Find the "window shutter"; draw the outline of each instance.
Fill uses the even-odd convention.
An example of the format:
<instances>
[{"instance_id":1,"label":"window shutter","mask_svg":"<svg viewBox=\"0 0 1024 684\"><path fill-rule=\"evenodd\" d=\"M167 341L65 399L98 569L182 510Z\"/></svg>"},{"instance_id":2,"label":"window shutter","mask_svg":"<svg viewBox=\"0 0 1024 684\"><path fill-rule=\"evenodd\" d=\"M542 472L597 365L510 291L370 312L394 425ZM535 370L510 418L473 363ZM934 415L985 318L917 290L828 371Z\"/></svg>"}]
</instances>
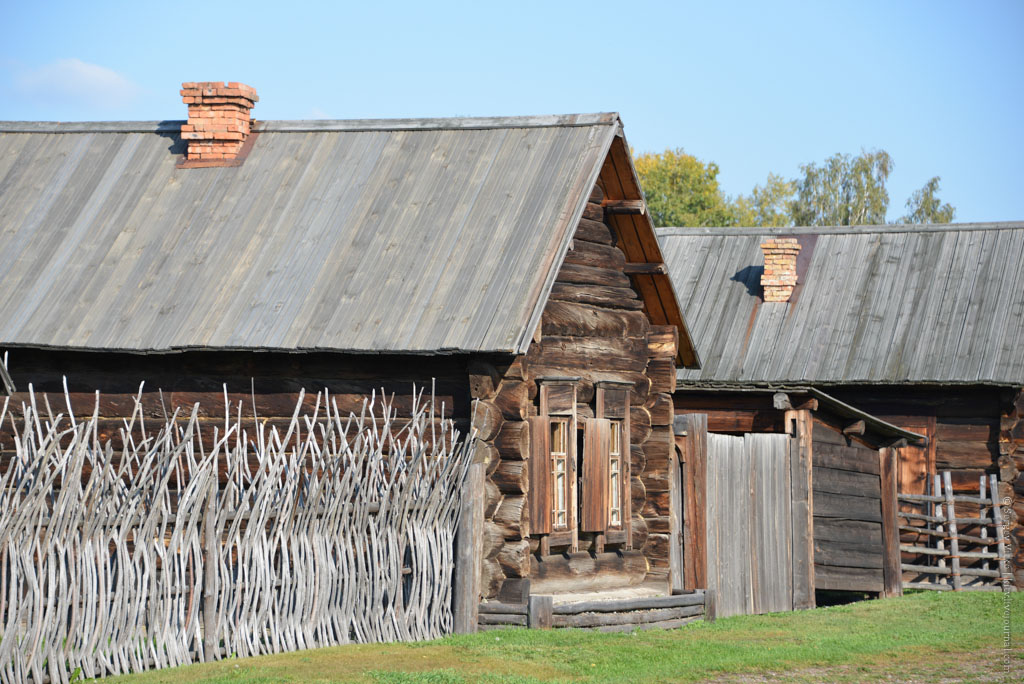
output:
<instances>
[{"instance_id":1,"label":"window shutter","mask_svg":"<svg viewBox=\"0 0 1024 684\"><path fill-rule=\"evenodd\" d=\"M609 520L609 462L611 431L610 420L595 418L586 420L585 425L582 482L582 498L580 530L586 532L602 532L607 529Z\"/></svg>"},{"instance_id":2,"label":"window shutter","mask_svg":"<svg viewBox=\"0 0 1024 684\"><path fill-rule=\"evenodd\" d=\"M551 430L549 418L542 416L528 417L531 444L528 467L529 477L528 499L532 533L537 534L547 534L552 532L552 477L550 451L550 436Z\"/></svg>"}]
</instances>

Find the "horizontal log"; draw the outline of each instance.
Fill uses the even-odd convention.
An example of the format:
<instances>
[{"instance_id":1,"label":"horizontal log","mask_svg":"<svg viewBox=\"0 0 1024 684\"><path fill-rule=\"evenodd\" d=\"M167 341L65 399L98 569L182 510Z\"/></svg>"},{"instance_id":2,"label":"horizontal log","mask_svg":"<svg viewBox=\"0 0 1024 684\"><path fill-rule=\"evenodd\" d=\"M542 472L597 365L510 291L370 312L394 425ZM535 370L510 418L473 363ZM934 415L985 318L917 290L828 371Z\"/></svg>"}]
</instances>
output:
<instances>
[{"instance_id":1,"label":"horizontal log","mask_svg":"<svg viewBox=\"0 0 1024 684\"><path fill-rule=\"evenodd\" d=\"M938 442L951 441L961 441L987 443L999 441L999 419L978 417L974 418L957 420L947 419L936 423L934 437Z\"/></svg>"},{"instance_id":2,"label":"horizontal log","mask_svg":"<svg viewBox=\"0 0 1024 684\"><path fill-rule=\"evenodd\" d=\"M503 583L506 579L502 571L500 566L496 560L486 558L482 561L481 576L481 593L484 598L491 598L497 595Z\"/></svg>"},{"instance_id":3,"label":"horizontal log","mask_svg":"<svg viewBox=\"0 0 1024 684\"><path fill-rule=\"evenodd\" d=\"M601 204L605 198L604 190L599 183L593 187L590 195L587 202Z\"/></svg>"},{"instance_id":4,"label":"horizontal log","mask_svg":"<svg viewBox=\"0 0 1024 684\"><path fill-rule=\"evenodd\" d=\"M491 519L495 513L502 500L503 496L495 483L494 484L489 478L485 480L484 504L485 508L485 518Z\"/></svg>"},{"instance_id":5,"label":"horizontal log","mask_svg":"<svg viewBox=\"0 0 1024 684\"><path fill-rule=\"evenodd\" d=\"M646 262L627 262L624 267L623 271L628 275L663 275L669 273L665 264L661 262L650 263Z\"/></svg>"},{"instance_id":6,"label":"horizontal log","mask_svg":"<svg viewBox=\"0 0 1024 684\"><path fill-rule=\"evenodd\" d=\"M651 358L655 358L669 360L674 360L678 350L678 329L673 325L659 325L652 326L648 342L648 354Z\"/></svg>"},{"instance_id":7,"label":"horizontal log","mask_svg":"<svg viewBox=\"0 0 1024 684\"><path fill-rule=\"evenodd\" d=\"M816 491L867 497L879 499L881 495L880 481L878 476L869 474L822 467L814 467L812 475L813 487Z\"/></svg>"},{"instance_id":8,"label":"horizontal log","mask_svg":"<svg viewBox=\"0 0 1024 684\"><path fill-rule=\"evenodd\" d=\"M604 209L599 202L589 202L585 205L582 217L593 221L604 222Z\"/></svg>"},{"instance_id":9,"label":"horizontal log","mask_svg":"<svg viewBox=\"0 0 1024 684\"><path fill-rule=\"evenodd\" d=\"M617 338L567 337L544 336L538 344L532 344L527 355L531 366L562 368L564 375L574 375L576 371L585 369L616 372L642 373L647 364L644 349L645 345L643 338L621 337Z\"/></svg>"},{"instance_id":10,"label":"horizontal log","mask_svg":"<svg viewBox=\"0 0 1024 684\"><path fill-rule=\"evenodd\" d=\"M881 548L882 540L880 523L855 520L822 518L816 516L814 520L814 540L826 540L847 543L860 543Z\"/></svg>"},{"instance_id":11,"label":"horizontal log","mask_svg":"<svg viewBox=\"0 0 1024 684\"><path fill-rule=\"evenodd\" d=\"M474 402L471 409L472 415L472 427L476 429L478 439L485 441L490 441L496 436L504 421L501 411L492 401L481 400Z\"/></svg>"},{"instance_id":12,"label":"horizontal log","mask_svg":"<svg viewBox=\"0 0 1024 684\"><path fill-rule=\"evenodd\" d=\"M872 547L860 544L844 543L817 540L814 544L815 562L825 565L848 567L871 568L881 569L883 565L882 547Z\"/></svg>"},{"instance_id":13,"label":"horizontal log","mask_svg":"<svg viewBox=\"0 0 1024 684\"><path fill-rule=\"evenodd\" d=\"M519 460L525 460L529 455L529 424L524 421L509 421L504 422L493 442L497 448L502 459Z\"/></svg>"},{"instance_id":14,"label":"horizontal log","mask_svg":"<svg viewBox=\"0 0 1024 684\"><path fill-rule=\"evenodd\" d=\"M528 541L524 539L513 541L507 541L495 557L507 578L520 578L528 576L531 556Z\"/></svg>"},{"instance_id":15,"label":"horizontal log","mask_svg":"<svg viewBox=\"0 0 1024 684\"><path fill-rule=\"evenodd\" d=\"M670 542L669 534L658 534L651 532L643 549L644 555L653 562L656 560L666 560L669 558ZM649 528L654 521L648 520Z\"/></svg>"},{"instance_id":16,"label":"horizontal log","mask_svg":"<svg viewBox=\"0 0 1024 684\"><path fill-rule=\"evenodd\" d=\"M627 611L648 610L662 608L703 606L705 599L703 589L687 593L668 596L643 597L624 599L584 601L554 605L552 612L556 615L569 615L590 612L598 612L602 613Z\"/></svg>"},{"instance_id":17,"label":"horizontal log","mask_svg":"<svg viewBox=\"0 0 1024 684\"><path fill-rule=\"evenodd\" d=\"M682 407L676 402L674 410L677 413L705 413L708 417L708 431L726 434L741 434L752 432L772 433L781 434L785 432L784 419L784 413L776 410L766 411L712 409Z\"/></svg>"},{"instance_id":18,"label":"horizontal log","mask_svg":"<svg viewBox=\"0 0 1024 684\"><path fill-rule=\"evenodd\" d=\"M478 399L489 399L495 395L501 379L501 375L493 364L473 358L468 364L467 369L471 397Z\"/></svg>"},{"instance_id":19,"label":"horizontal log","mask_svg":"<svg viewBox=\"0 0 1024 684\"><path fill-rule=\"evenodd\" d=\"M954 441L950 440L938 440L936 444L936 468L941 469L954 469L987 468L995 464L999 456L999 446L997 442ZM977 481L973 484L977 487Z\"/></svg>"},{"instance_id":20,"label":"horizontal log","mask_svg":"<svg viewBox=\"0 0 1024 684\"><path fill-rule=\"evenodd\" d=\"M647 366L647 375L651 378L652 384L651 391L655 393L666 393L670 394L674 392L676 388L676 368L674 360L663 359L656 358L650 360Z\"/></svg>"},{"instance_id":21,"label":"horizontal log","mask_svg":"<svg viewBox=\"0 0 1024 684\"><path fill-rule=\"evenodd\" d=\"M522 461L501 459L495 470L491 475L492 480L504 494L526 494L529 490L528 461Z\"/></svg>"},{"instance_id":22,"label":"horizontal log","mask_svg":"<svg viewBox=\"0 0 1024 684\"><path fill-rule=\"evenodd\" d=\"M601 203L607 214L642 215L646 213L646 205L643 199L606 199Z\"/></svg>"},{"instance_id":23,"label":"horizontal log","mask_svg":"<svg viewBox=\"0 0 1024 684\"><path fill-rule=\"evenodd\" d=\"M556 614L553 618L553 627L568 627L587 628L612 625L630 625L663 621L703 615L704 611L704 605L697 605L674 607L640 611L614 612L597 612L570 614Z\"/></svg>"},{"instance_id":24,"label":"horizontal log","mask_svg":"<svg viewBox=\"0 0 1024 684\"><path fill-rule=\"evenodd\" d=\"M490 442L484 442L477 439L476 446L476 451L474 458L476 462L486 463L488 474L489 476L497 466L497 464L500 459L500 455L496 447Z\"/></svg>"},{"instance_id":25,"label":"horizontal log","mask_svg":"<svg viewBox=\"0 0 1024 684\"><path fill-rule=\"evenodd\" d=\"M630 288L630 279L620 271L584 265L567 263L562 266L556 278L556 282L569 284L602 286L624 288Z\"/></svg>"},{"instance_id":26,"label":"horizontal log","mask_svg":"<svg viewBox=\"0 0 1024 684\"><path fill-rule=\"evenodd\" d=\"M554 300L593 305L615 309L636 310L641 310L644 305L642 301L638 299L635 291L629 288L594 286L586 286L562 283L555 283L552 288L550 298Z\"/></svg>"},{"instance_id":27,"label":"horizontal log","mask_svg":"<svg viewBox=\"0 0 1024 684\"><path fill-rule=\"evenodd\" d=\"M813 466L818 467L826 467L841 470L866 473L878 476L879 472L879 460L875 451L822 443L818 440L818 433L816 429L814 438L813 457Z\"/></svg>"},{"instance_id":28,"label":"horizontal log","mask_svg":"<svg viewBox=\"0 0 1024 684\"><path fill-rule=\"evenodd\" d=\"M850 568L845 568L816 564L814 569L815 585L816 589L843 591L855 591L880 592L884 590L882 569Z\"/></svg>"},{"instance_id":29,"label":"horizontal log","mask_svg":"<svg viewBox=\"0 0 1024 684\"><path fill-rule=\"evenodd\" d=\"M631 541L633 549L642 549L646 543L649 533L646 522L641 516L634 515L631 522ZM633 510L638 510L635 506Z\"/></svg>"},{"instance_id":30,"label":"horizontal log","mask_svg":"<svg viewBox=\"0 0 1024 684\"><path fill-rule=\"evenodd\" d=\"M541 324L542 334L546 336L579 337L601 337L612 338L617 337L644 338L648 333L651 324L642 312L617 309L612 310L584 304L550 300L545 306Z\"/></svg>"},{"instance_id":31,"label":"horizontal log","mask_svg":"<svg viewBox=\"0 0 1024 684\"><path fill-rule=\"evenodd\" d=\"M630 445L630 456L631 470L633 475L640 475L646 468L646 455L644 452L642 447L638 445Z\"/></svg>"},{"instance_id":32,"label":"horizontal log","mask_svg":"<svg viewBox=\"0 0 1024 684\"><path fill-rule=\"evenodd\" d=\"M650 421L652 426L669 426L673 425L674 411L671 395L664 393L652 393L645 405L650 416Z\"/></svg>"},{"instance_id":33,"label":"horizontal log","mask_svg":"<svg viewBox=\"0 0 1024 684\"><path fill-rule=\"evenodd\" d=\"M813 511L815 519L821 517L849 519L880 523L882 519L880 500L864 497L839 495L815 490L813 496Z\"/></svg>"},{"instance_id":34,"label":"horizontal log","mask_svg":"<svg viewBox=\"0 0 1024 684\"><path fill-rule=\"evenodd\" d=\"M611 230L603 221L603 215L602 219L596 220L590 219L586 217L581 218L574 236L574 240L579 240L606 245L614 245L615 240Z\"/></svg>"},{"instance_id":35,"label":"horizontal log","mask_svg":"<svg viewBox=\"0 0 1024 684\"><path fill-rule=\"evenodd\" d=\"M573 241L573 248L568 251L563 263L583 265L613 270L621 272L625 265L625 255L618 247L583 241Z\"/></svg>"},{"instance_id":36,"label":"horizontal log","mask_svg":"<svg viewBox=\"0 0 1024 684\"><path fill-rule=\"evenodd\" d=\"M528 410L530 405L529 388L530 382L511 379L504 379L500 384L496 394L492 401L506 420L518 421L525 420L528 415Z\"/></svg>"},{"instance_id":37,"label":"horizontal log","mask_svg":"<svg viewBox=\"0 0 1024 684\"><path fill-rule=\"evenodd\" d=\"M506 603L498 601L487 601L479 603L479 613L484 614L505 614L526 615L528 610L528 604L524 603L519 604L513 603Z\"/></svg>"},{"instance_id":38,"label":"horizontal log","mask_svg":"<svg viewBox=\"0 0 1024 684\"><path fill-rule=\"evenodd\" d=\"M645 519L663 518L667 519L671 512L671 496L669 491L662 492L648 492L646 497L645 504L641 512ZM651 531L661 531L652 529Z\"/></svg>"},{"instance_id":39,"label":"horizontal log","mask_svg":"<svg viewBox=\"0 0 1024 684\"><path fill-rule=\"evenodd\" d=\"M544 557L541 561L531 555L531 592L537 594L592 591L640 584L646 575L648 566L646 558L638 551L625 551L598 554L578 553Z\"/></svg>"},{"instance_id":40,"label":"horizontal log","mask_svg":"<svg viewBox=\"0 0 1024 684\"><path fill-rule=\"evenodd\" d=\"M639 406L630 407L630 437L630 444L642 445L650 436L652 431L651 420L651 414L646 408Z\"/></svg>"},{"instance_id":41,"label":"horizontal log","mask_svg":"<svg viewBox=\"0 0 1024 684\"><path fill-rule=\"evenodd\" d=\"M524 614L511 614L491 613L479 612L478 619L480 625L522 626L523 627L527 626L527 616Z\"/></svg>"},{"instance_id":42,"label":"horizontal log","mask_svg":"<svg viewBox=\"0 0 1024 684\"><path fill-rule=\"evenodd\" d=\"M667 535L671 533L671 522L669 516L655 516L651 511L650 514L644 514L644 519L647 524L649 534L663 535ZM651 491L648 495L649 499L660 493Z\"/></svg>"},{"instance_id":43,"label":"horizontal log","mask_svg":"<svg viewBox=\"0 0 1024 684\"><path fill-rule=\"evenodd\" d=\"M505 543L504 534L502 528L491 521L484 522L483 537L483 554L485 558L492 559L496 557L498 553L503 547Z\"/></svg>"},{"instance_id":44,"label":"horizontal log","mask_svg":"<svg viewBox=\"0 0 1024 684\"><path fill-rule=\"evenodd\" d=\"M495 512L492 519L494 524L500 528L505 539L524 539L530 535L530 527L529 512L525 496L508 495L504 497Z\"/></svg>"},{"instance_id":45,"label":"horizontal log","mask_svg":"<svg viewBox=\"0 0 1024 684\"><path fill-rule=\"evenodd\" d=\"M158 383L146 381L145 392L138 394L138 385L128 392L101 391L98 417L105 418L131 417L138 397L144 417L163 420L177 409L189 415L194 405L199 404L198 417L224 420L225 404L224 384L209 379L210 388L205 390L158 391ZM237 417L240 409L242 419L291 418L297 406L302 385L290 382L296 388L279 391L258 391L255 395L255 415L253 410L254 396L251 390L250 379L236 382L227 395L232 417ZM379 382L375 385L368 381L364 384L347 382L326 385L332 405L336 402L342 415L361 412L365 401L375 392L379 398L384 384L389 397L394 393L392 406L400 416L410 416L412 409L412 383ZM97 406L95 391L102 388L98 386L90 391L73 391L69 393L71 408L78 419L90 418ZM63 387L49 392L36 390L37 401L42 408L46 397L55 412L68 413ZM310 379L299 410L306 415L312 415L316 406L317 390L324 388L326 383ZM453 396L439 388L435 400L436 406L445 405L447 415L451 415L455 403ZM22 400L28 402L27 392L13 395L11 406L18 406ZM324 404L321 396L321 415Z\"/></svg>"}]
</instances>

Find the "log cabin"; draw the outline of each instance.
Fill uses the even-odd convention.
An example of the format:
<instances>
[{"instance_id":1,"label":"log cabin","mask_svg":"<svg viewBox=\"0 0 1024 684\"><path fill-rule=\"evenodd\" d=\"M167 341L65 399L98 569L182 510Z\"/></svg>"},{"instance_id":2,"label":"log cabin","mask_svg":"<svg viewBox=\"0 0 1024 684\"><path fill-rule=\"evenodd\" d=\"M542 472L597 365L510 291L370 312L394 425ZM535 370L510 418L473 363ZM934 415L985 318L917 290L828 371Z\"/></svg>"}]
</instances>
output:
<instances>
[{"instance_id":1,"label":"log cabin","mask_svg":"<svg viewBox=\"0 0 1024 684\"><path fill-rule=\"evenodd\" d=\"M30 390L63 407L65 386L71 413L89 417L98 391L101 438L116 441L138 395L146 414L159 417L198 404L200 419L216 423L227 400L253 419L288 422L300 391L328 391L341 408L357 411L370 392L394 393L400 411L415 387L432 388L446 415L474 433L486 476L472 496L484 506L478 596L487 599L505 591L547 593L669 582L669 528L667 506L676 368L700 365L643 202L619 115L335 121L255 121L250 114L259 97L244 83L183 83L186 121L73 123L3 122L0 127L0 351L8 353L13 406L29 401ZM10 460L11 426L0 427L0 456Z\"/></svg>"},{"instance_id":2,"label":"log cabin","mask_svg":"<svg viewBox=\"0 0 1024 684\"><path fill-rule=\"evenodd\" d=\"M896 485L900 494L928 495L937 472L950 471L953 489L977 496L981 476L998 475L997 494L1007 526L1015 586L1024 587L1024 398L1024 269L1024 223L990 224L789 228L663 228L658 233L671 276L682 297L683 311L704 352L700 369L680 368L674 400L676 413L707 413L708 431L730 435L784 432L783 415L773 403L773 394L789 387L811 387L896 427L927 439L897 448Z\"/></svg>"}]
</instances>

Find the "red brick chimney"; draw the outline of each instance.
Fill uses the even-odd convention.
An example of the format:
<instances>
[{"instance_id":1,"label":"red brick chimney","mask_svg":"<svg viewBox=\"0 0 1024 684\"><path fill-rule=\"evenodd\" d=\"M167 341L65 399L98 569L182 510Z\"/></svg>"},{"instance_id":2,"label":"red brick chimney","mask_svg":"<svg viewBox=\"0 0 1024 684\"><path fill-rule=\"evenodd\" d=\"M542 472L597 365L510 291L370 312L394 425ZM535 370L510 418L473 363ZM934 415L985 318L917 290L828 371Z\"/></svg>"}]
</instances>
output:
<instances>
[{"instance_id":1,"label":"red brick chimney","mask_svg":"<svg viewBox=\"0 0 1024 684\"><path fill-rule=\"evenodd\" d=\"M182 138L188 141L186 161L218 162L231 161L237 156L245 140L250 135L250 112L258 98L254 88L237 82L187 82L182 84L181 93L184 103L188 105L188 121L181 129Z\"/></svg>"},{"instance_id":2,"label":"red brick chimney","mask_svg":"<svg viewBox=\"0 0 1024 684\"><path fill-rule=\"evenodd\" d=\"M801 247L796 238L770 238L761 244L764 255L764 269L761 281L764 291L764 302L787 302L790 297L797 282L796 260Z\"/></svg>"}]
</instances>

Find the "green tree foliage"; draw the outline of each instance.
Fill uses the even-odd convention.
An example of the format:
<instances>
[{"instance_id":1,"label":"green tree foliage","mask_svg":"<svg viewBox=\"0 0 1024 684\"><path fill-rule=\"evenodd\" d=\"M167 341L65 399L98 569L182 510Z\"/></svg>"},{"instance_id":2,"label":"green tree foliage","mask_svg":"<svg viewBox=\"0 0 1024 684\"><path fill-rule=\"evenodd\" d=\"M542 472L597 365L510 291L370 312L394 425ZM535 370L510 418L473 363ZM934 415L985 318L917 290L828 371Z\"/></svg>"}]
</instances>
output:
<instances>
[{"instance_id":1,"label":"green tree foliage","mask_svg":"<svg viewBox=\"0 0 1024 684\"><path fill-rule=\"evenodd\" d=\"M706 163L687 153L681 147L658 154L654 153L635 155L634 162L646 199L647 207L655 226L713 226L734 225L734 215L728 199L723 195L717 179L719 168L713 161Z\"/></svg>"},{"instance_id":2,"label":"green tree foliage","mask_svg":"<svg viewBox=\"0 0 1024 684\"><path fill-rule=\"evenodd\" d=\"M907 214L901 218L901 222L917 224L944 223L951 223L955 216L955 208L947 203L943 204L937 196L939 189L940 177L934 176L920 189L915 191L906 203Z\"/></svg>"},{"instance_id":3,"label":"green tree foliage","mask_svg":"<svg viewBox=\"0 0 1024 684\"><path fill-rule=\"evenodd\" d=\"M634 155L635 164L654 226L832 226L885 224L890 197L885 185L895 163L885 150L863 151L858 156L836 153L822 162L801 165L802 177L788 180L777 174L770 174L764 184L755 186L750 195L740 195L734 199L724 196L717 179L719 168L714 162L705 162L679 149ZM954 219L955 208L937 198L940 177L933 177L905 203L908 213L899 220L905 223L948 223Z\"/></svg>"},{"instance_id":4,"label":"green tree foliage","mask_svg":"<svg viewBox=\"0 0 1024 684\"><path fill-rule=\"evenodd\" d=\"M889 200L886 183L893 166L892 158L883 150L864 152L855 158L848 154L836 154L830 157L820 166L814 163L802 165L803 178L796 181L797 187L796 197L791 204L790 215L795 225L821 226L836 225L861 225L885 223Z\"/></svg>"},{"instance_id":5,"label":"green tree foliage","mask_svg":"<svg viewBox=\"0 0 1024 684\"><path fill-rule=\"evenodd\" d=\"M796 190L796 180L785 180L781 175L770 173L764 186L755 186L750 196L740 195L733 202L733 210L737 225L744 226L765 226L778 227L792 225L790 206Z\"/></svg>"}]
</instances>

